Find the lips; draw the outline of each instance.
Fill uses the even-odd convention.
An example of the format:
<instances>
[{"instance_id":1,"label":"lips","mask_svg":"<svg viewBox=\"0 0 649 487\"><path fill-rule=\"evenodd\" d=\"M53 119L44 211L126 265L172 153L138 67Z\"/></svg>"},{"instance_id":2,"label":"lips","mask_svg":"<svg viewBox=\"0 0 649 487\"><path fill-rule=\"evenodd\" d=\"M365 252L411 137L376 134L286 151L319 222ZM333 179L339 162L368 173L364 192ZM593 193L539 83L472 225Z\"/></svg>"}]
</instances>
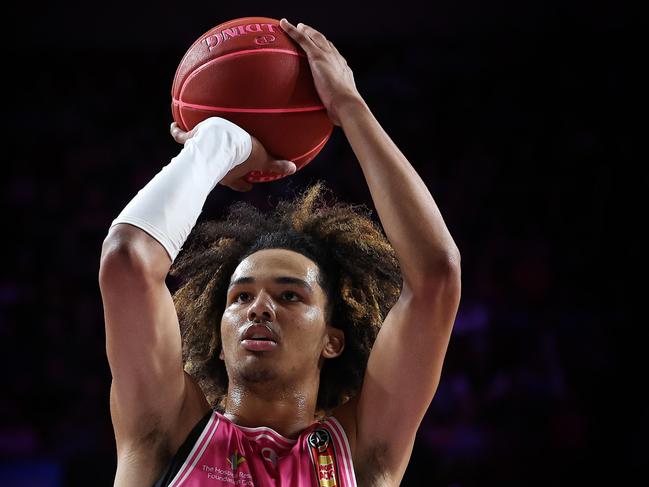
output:
<instances>
[{"instance_id":1,"label":"lips","mask_svg":"<svg viewBox=\"0 0 649 487\"><path fill-rule=\"evenodd\" d=\"M245 331L242 336L242 340L252 340L255 336L254 340L269 340L279 344L279 339L276 333L269 326L265 325L250 325Z\"/></svg>"}]
</instances>

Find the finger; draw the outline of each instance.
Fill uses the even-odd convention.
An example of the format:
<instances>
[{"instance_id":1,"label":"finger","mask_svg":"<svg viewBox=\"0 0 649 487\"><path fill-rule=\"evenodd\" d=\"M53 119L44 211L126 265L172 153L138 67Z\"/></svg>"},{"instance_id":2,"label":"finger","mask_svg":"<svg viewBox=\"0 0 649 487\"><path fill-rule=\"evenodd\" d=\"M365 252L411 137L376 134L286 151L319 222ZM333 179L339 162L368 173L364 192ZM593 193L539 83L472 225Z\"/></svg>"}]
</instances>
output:
<instances>
[{"instance_id":1,"label":"finger","mask_svg":"<svg viewBox=\"0 0 649 487\"><path fill-rule=\"evenodd\" d=\"M342 56L334 44L330 41L328 41L329 47L330 45L331 50L336 56L340 57L346 66L348 66L347 60Z\"/></svg>"},{"instance_id":2,"label":"finger","mask_svg":"<svg viewBox=\"0 0 649 487\"><path fill-rule=\"evenodd\" d=\"M170 132L175 141L179 143L184 144L185 140L185 137L186 133L180 129L177 123L173 122L170 127Z\"/></svg>"},{"instance_id":3,"label":"finger","mask_svg":"<svg viewBox=\"0 0 649 487\"><path fill-rule=\"evenodd\" d=\"M322 49L328 50L330 49L329 42L323 34L312 27L308 25L302 23L298 23L297 29L299 30L301 29L306 35L312 39L314 43Z\"/></svg>"},{"instance_id":4,"label":"finger","mask_svg":"<svg viewBox=\"0 0 649 487\"><path fill-rule=\"evenodd\" d=\"M340 55L339 51L338 50L335 46L331 41L327 41L331 50L335 53L335 54Z\"/></svg>"},{"instance_id":5,"label":"finger","mask_svg":"<svg viewBox=\"0 0 649 487\"><path fill-rule=\"evenodd\" d=\"M292 37L307 53L313 52L313 48L317 47L311 38L292 24L284 18L280 20L280 25L284 31Z\"/></svg>"},{"instance_id":6,"label":"finger","mask_svg":"<svg viewBox=\"0 0 649 487\"><path fill-rule=\"evenodd\" d=\"M269 164L268 170L274 172L287 175L295 173L297 169L296 164L289 160L274 160Z\"/></svg>"}]
</instances>

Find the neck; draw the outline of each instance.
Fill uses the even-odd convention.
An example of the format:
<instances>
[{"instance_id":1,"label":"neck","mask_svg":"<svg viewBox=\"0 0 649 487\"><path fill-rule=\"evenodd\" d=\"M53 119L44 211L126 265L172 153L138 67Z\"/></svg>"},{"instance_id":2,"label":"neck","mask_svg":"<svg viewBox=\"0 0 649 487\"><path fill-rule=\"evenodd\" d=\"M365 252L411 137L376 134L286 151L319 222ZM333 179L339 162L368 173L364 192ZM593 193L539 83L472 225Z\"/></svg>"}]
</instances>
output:
<instances>
[{"instance_id":1,"label":"neck","mask_svg":"<svg viewBox=\"0 0 649 487\"><path fill-rule=\"evenodd\" d=\"M315 421L316 403L319 384L317 380L316 382L305 387L295 388L291 390L283 390L273 385L264 385L256 384L252 387L230 382L228 390L227 401L224 415L239 426L252 427L265 426L271 428L282 436L292 439L296 439L302 431Z\"/></svg>"}]
</instances>

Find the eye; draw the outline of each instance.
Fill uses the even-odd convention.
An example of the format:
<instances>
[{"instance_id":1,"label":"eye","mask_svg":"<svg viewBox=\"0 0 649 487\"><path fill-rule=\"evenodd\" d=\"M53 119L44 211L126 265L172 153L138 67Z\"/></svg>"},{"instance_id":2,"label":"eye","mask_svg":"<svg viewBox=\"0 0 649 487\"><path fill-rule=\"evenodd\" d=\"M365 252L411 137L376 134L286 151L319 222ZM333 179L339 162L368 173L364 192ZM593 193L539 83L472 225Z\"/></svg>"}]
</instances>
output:
<instances>
[{"instance_id":1,"label":"eye","mask_svg":"<svg viewBox=\"0 0 649 487\"><path fill-rule=\"evenodd\" d=\"M300 297L298 294L292 291L285 291L285 292L281 294L285 296L288 294L288 295L292 295L296 297L297 299L294 301L298 301ZM295 300L289 299L289 301L293 301Z\"/></svg>"},{"instance_id":2,"label":"eye","mask_svg":"<svg viewBox=\"0 0 649 487\"><path fill-rule=\"evenodd\" d=\"M239 301L239 297L242 295L248 295L248 293L244 292L240 292L242 293L239 293L234 296L234 300L238 302Z\"/></svg>"}]
</instances>

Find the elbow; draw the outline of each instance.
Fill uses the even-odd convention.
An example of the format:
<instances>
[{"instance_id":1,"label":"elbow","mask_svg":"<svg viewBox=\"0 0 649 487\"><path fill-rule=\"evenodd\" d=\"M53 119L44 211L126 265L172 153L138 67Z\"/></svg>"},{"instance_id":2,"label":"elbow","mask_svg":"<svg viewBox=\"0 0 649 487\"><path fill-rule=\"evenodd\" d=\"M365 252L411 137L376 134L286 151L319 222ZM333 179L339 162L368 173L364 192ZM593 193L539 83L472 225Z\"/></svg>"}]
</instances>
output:
<instances>
[{"instance_id":1,"label":"elbow","mask_svg":"<svg viewBox=\"0 0 649 487\"><path fill-rule=\"evenodd\" d=\"M126 224L117 224L109 229L108 233L102 244L100 263L117 260L115 259L119 258L133 257L133 251L136 246L138 233L136 228Z\"/></svg>"},{"instance_id":2,"label":"elbow","mask_svg":"<svg viewBox=\"0 0 649 487\"><path fill-rule=\"evenodd\" d=\"M119 224L110 229L102 244L100 260L100 269L107 267L122 266L127 263L132 265L136 263L139 258L141 244L138 243L138 229L129 225Z\"/></svg>"},{"instance_id":3,"label":"elbow","mask_svg":"<svg viewBox=\"0 0 649 487\"><path fill-rule=\"evenodd\" d=\"M447 266L453 271L460 271L461 261L461 256L459 250L456 246L453 249L446 252L445 255L445 261Z\"/></svg>"},{"instance_id":4,"label":"elbow","mask_svg":"<svg viewBox=\"0 0 649 487\"><path fill-rule=\"evenodd\" d=\"M435 292L440 292L443 290L453 292L461 287L461 258L458 250L445 252L433 261L425 265L422 265L420 271L415 278L408 279L404 275L404 287L407 287L414 295L429 296Z\"/></svg>"},{"instance_id":5,"label":"elbow","mask_svg":"<svg viewBox=\"0 0 649 487\"><path fill-rule=\"evenodd\" d=\"M108 237L102 246L102 252L100 260L99 273L99 281L100 287L121 282L125 276L133 277L138 276L146 276L148 272L135 246L115 240Z\"/></svg>"},{"instance_id":6,"label":"elbow","mask_svg":"<svg viewBox=\"0 0 649 487\"><path fill-rule=\"evenodd\" d=\"M432 281L433 282L446 279L455 279L460 277L461 269L461 256L459 251L456 247L437 254L435 258L428 263L422 266L424 274L423 282Z\"/></svg>"},{"instance_id":7,"label":"elbow","mask_svg":"<svg viewBox=\"0 0 649 487\"><path fill-rule=\"evenodd\" d=\"M112 228L107 236L103 241L100 260L100 277L106 271L117 272L122 269L131 274L138 273L159 280L164 280L171 266L171 260L163 246L155 239L139 228L126 224L118 224Z\"/></svg>"}]
</instances>

